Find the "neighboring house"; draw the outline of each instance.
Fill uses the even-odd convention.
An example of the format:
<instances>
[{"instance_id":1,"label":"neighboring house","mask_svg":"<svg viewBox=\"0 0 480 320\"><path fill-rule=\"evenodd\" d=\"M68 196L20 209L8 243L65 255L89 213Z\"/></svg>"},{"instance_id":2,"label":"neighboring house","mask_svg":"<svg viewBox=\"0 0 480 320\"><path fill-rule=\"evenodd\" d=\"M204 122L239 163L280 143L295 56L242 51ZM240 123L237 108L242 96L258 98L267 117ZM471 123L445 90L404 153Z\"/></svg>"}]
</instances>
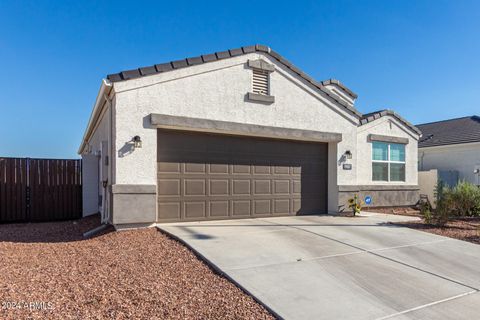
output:
<instances>
[{"instance_id":1,"label":"neighboring house","mask_svg":"<svg viewBox=\"0 0 480 320\"><path fill-rule=\"evenodd\" d=\"M421 131L390 110L363 115L353 106L357 95L336 80L317 82L268 47L256 45L141 68L110 75L103 81L79 150L84 162L84 215L101 212L103 220L117 226L161 222L276 216L300 214L336 213L346 209L347 200L355 194L372 197L371 206L398 206L415 204L418 199L417 172L417 145Z\"/></svg>"},{"instance_id":2,"label":"neighboring house","mask_svg":"<svg viewBox=\"0 0 480 320\"><path fill-rule=\"evenodd\" d=\"M480 117L476 116L469 116L460 118L429 123L423 124L417 126L422 132L422 137L419 142L419 169L425 171L435 169L439 171L458 171L458 180L465 180L475 184L480 185Z\"/></svg>"}]
</instances>

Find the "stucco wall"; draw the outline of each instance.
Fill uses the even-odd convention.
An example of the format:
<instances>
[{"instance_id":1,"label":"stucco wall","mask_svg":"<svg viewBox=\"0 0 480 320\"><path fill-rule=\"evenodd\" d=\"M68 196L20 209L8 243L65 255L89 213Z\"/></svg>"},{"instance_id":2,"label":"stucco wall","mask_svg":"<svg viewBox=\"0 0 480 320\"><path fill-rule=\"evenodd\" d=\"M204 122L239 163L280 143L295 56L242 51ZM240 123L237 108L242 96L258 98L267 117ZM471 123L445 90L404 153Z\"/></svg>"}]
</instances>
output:
<instances>
[{"instance_id":1,"label":"stucco wall","mask_svg":"<svg viewBox=\"0 0 480 320\"><path fill-rule=\"evenodd\" d=\"M464 144L445 146L423 148L419 150L419 155L420 170L429 170L433 169L444 170L454 170L458 171L460 180L463 180L480 185L479 176L473 173L475 168L480 168L480 143L472 143L468 144Z\"/></svg>"},{"instance_id":2,"label":"stucco wall","mask_svg":"<svg viewBox=\"0 0 480 320\"><path fill-rule=\"evenodd\" d=\"M435 195L435 190L438 183L438 170L433 169L426 171L419 171L418 174L419 185L420 191L419 189L420 194L426 195L430 203L435 210L436 206Z\"/></svg>"},{"instance_id":3,"label":"stucco wall","mask_svg":"<svg viewBox=\"0 0 480 320\"><path fill-rule=\"evenodd\" d=\"M118 128L117 135L116 184L156 184L156 130L149 125L148 115L152 113L160 113L179 116L193 117L261 125L341 133L344 140L339 143L337 154L333 155L337 159L347 150L355 149L356 133L355 118L345 111L339 111L333 103L321 96L313 89L305 85L301 79L277 64L276 71L271 74L270 83L271 95L275 96L275 102L269 105L247 101L245 95L251 91L251 81L252 71L245 66L247 60L261 58L271 63L275 63L266 56L256 53L156 75L128 81L115 83L117 110L116 124ZM339 170L338 183L348 183L355 180L356 169L354 165L352 171ZM135 135L141 135L144 147L130 152L127 142Z\"/></svg>"},{"instance_id":4,"label":"stucco wall","mask_svg":"<svg viewBox=\"0 0 480 320\"><path fill-rule=\"evenodd\" d=\"M88 141L88 146L89 152L82 155L83 168L82 172L83 216L94 214L99 212L99 195L101 195L101 188L99 188L101 178L99 175L99 158L98 154L101 149L101 145L102 141L108 141L109 130L108 121L108 108L104 113L96 129Z\"/></svg>"},{"instance_id":5,"label":"stucco wall","mask_svg":"<svg viewBox=\"0 0 480 320\"><path fill-rule=\"evenodd\" d=\"M234 122L257 125L338 133L342 134L342 141L338 143L329 142L329 211L337 211L339 203L339 186L366 185L374 185L371 179L371 143L366 140L370 133L408 138L409 142L406 149L406 183L399 183L411 186L417 184L417 136L413 134L394 118L388 116L359 127L357 118L314 88L303 79L263 53L253 53L246 55L125 81L114 82L115 99L114 128L113 132L115 153L111 162L115 173L111 183L118 185L139 185L156 186L157 182L156 158L157 154L157 129L150 124L150 114L160 114ZM245 65L249 59L262 59L275 65L276 70L270 75L270 94L275 97L275 103L269 104L249 101L246 96L251 90L252 70ZM142 148L134 149L130 142L136 134L142 138ZM354 158L341 162L342 156L349 149L352 153ZM93 144L97 143L96 139L106 135L100 127L98 137L91 140ZM344 163L351 164L351 171L343 168Z\"/></svg>"},{"instance_id":6,"label":"stucco wall","mask_svg":"<svg viewBox=\"0 0 480 320\"><path fill-rule=\"evenodd\" d=\"M417 174L417 155L418 137L407 129L394 118L390 116L385 116L377 120L359 127L357 137L357 184L362 185L383 185L387 184L404 185L418 185ZM389 183L383 182L376 182L372 181L372 143L368 139L369 134L375 134L395 137L408 138L408 143L405 148L406 170L405 182L393 182Z\"/></svg>"}]
</instances>

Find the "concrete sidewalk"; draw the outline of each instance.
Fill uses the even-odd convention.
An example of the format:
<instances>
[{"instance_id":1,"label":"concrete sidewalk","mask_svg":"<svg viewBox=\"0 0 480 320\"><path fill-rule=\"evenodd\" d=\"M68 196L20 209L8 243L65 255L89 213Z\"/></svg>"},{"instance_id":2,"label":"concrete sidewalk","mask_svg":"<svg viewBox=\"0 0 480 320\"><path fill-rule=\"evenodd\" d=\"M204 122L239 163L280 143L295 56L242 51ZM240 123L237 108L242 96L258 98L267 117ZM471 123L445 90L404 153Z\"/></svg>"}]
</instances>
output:
<instances>
[{"instance_id":1,"label":"concrete sidewalk","mask_svg":"<svg viewBox=\"0 0 480 320\"><path fill-rule=\"evenodd\" d=\"M480 247L469 243L392 225L388 223L413 218L379 214L354 218L326 216L306 216L166 224L159 225L159 228L183 241L281 317L287 319L473 319L480 315L480 267Z\"/></svg>"}]
</instances>

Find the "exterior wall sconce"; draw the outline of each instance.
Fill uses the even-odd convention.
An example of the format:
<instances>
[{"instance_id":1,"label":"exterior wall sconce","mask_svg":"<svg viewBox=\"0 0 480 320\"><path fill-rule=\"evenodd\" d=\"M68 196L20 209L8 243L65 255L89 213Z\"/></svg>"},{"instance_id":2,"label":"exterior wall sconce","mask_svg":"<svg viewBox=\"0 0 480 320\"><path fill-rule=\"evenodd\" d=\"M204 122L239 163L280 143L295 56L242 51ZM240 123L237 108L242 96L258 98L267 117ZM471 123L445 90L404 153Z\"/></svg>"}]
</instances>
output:
<instances>
[{"instance_id":1,"label":"exterior wall sconce","mask_svg":"<svg viewBox=\"0 0 480 320\"><path fill-rule=\"evenodd\" d=\"M141 148L142 146L142 142L140 136L137 135L132 138L132 142L135 149L137 148Z\"/></svg>"},{"instance_id":2,"label":"exterior wall sconce","mask_svg":"<svg viewBox=\"0 0 480 320\"><path fill-rule=\"evenodd\" d=\"M349 150L348 149L345 153L346 160L347 159L352 159L352 152Z\"/></svg>"}]
</instances>

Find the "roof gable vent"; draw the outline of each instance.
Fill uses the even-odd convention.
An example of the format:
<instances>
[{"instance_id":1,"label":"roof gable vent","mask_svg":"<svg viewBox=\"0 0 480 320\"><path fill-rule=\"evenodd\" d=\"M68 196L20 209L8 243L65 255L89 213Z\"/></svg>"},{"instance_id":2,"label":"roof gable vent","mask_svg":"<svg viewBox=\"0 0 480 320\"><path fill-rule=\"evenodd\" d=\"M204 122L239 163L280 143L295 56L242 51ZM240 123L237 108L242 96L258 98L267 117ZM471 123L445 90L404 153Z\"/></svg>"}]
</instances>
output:
<instances>
[{"instance_id":1,"label":"roof gable vent","mask_svg":"<svg viewBox=\"0 0 480 320\"><path fill-rule=\"evenodd\" d=\"M271 90L270 75L275 69L274 65L267 62L261 59L256 60L248 60L248 67L252 69L252 86L251 92L248 92L247 95L248 100L253 101L264 103L272 103L275 101L274 97L270 95Z\"/></svg>"},{"instance_id":2,"label":"roof gable vent","mask_svg":"<svg viewBox=\"0 0 480 320\"><path fill-rule=\"evenodd\" d=\"M257 94L268 95L269 95L269 72L264 70L258 69L253 69L252 86L252 92Z\"/></svg>"}]
</instances>

